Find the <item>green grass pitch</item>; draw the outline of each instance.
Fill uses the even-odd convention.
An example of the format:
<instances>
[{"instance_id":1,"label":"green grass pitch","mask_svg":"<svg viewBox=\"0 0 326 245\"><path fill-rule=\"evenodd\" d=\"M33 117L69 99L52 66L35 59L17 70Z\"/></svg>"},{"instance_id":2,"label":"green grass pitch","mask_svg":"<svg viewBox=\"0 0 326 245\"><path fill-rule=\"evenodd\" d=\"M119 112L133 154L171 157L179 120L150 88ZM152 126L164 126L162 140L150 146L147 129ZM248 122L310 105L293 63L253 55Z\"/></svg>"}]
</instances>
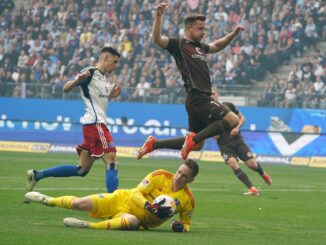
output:
<instances>
[{"instance_id":1,"label":"green grass pitch","mask_svg":"<svg viewBox=\"0 0 326 245\"><path fill-rule=\"evenodd\" d=\"M62 163L76 163L78 157L74 155L51 154L11 153L0 152L1 169L0 174L0 215L1 219L0 244L141 244L151 244L156 245L165 244L215 244L319 244L325 244L326 236L326 169L290 166L279 166L263 165L273 179L273 186L267 186L257 174L243 166L242 169L247 173L254 184L261 189L262 193L259 197L241 195L245 190L244 186L239 182L228 167L220 163L200 162L200 174L191 186L196 200L196 208L193 215L191 231L185 234L170 232L170 221L160 227L146 231L110 231L70 228L64 227L62 221L64 217L74 217L84 219L90 219L87 215L81 212L43 206L38 204L23 204L25 173L27 169L33 168L38 169L50 167ZM83 196L105 191L104 176L104 164L98 160L87 177L57 178L49 178L39 182L35 190L52 196L71 195ZM180 161L173 159L144 159L139 161L129 158L119 158L120 168L119 172L120 180L120 187L125 188L135 187L146 174L156 169L161 168L174 172Z\"/></svg>"}]
</instances>

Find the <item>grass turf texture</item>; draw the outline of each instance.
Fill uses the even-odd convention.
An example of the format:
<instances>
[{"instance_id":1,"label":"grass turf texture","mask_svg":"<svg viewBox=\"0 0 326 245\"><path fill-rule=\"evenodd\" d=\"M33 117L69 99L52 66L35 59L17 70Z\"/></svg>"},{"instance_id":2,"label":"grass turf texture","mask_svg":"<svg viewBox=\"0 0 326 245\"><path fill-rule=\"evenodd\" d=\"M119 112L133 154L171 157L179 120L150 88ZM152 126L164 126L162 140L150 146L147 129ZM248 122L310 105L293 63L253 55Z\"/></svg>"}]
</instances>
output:
<instances>
[{"instance_id":1,"label":"grass turf texture","mask_svg":"<svg viewBox=\"0 0 326 245\"><path fill-rule=\"evenodd\" d=\"M64 217L72 217L91 220L85 213L57 208L52 208L37 204L23 204L25 173L27 169L39 169L46 168L63 163L77 163L77 157L73 155L17 153L10 153L0 152L1 169L0 174L0 215L1 219L0 244L132 244L215 244L325 244L326 234L326 169L289 166L264 166L273 178L273 186L267 186L257 174L243 166L242 168L249 176L252 181L262 192L261 196L243 196L244 187L225 164L201 162L199 175L191 186L196 200L196 208L193 215L191 231L186 234L174 233L170 231L170 221L158 228L146 231L112 231L70 228L64 227L62 221ZM52 196L71 195L83 196L105 191L104 174L104 166L101 161L97 161L88 175L83 178L78 177L66 178L49 178L39 182L35 190ZM127 158L119 158L120 167L119 172L121 187L128 188L135 187L146 174L156 169L161 168L174 172L180 161L173 159L160 160L156 159L148 159L138 160Z\"/></svg>"}]
</instances>

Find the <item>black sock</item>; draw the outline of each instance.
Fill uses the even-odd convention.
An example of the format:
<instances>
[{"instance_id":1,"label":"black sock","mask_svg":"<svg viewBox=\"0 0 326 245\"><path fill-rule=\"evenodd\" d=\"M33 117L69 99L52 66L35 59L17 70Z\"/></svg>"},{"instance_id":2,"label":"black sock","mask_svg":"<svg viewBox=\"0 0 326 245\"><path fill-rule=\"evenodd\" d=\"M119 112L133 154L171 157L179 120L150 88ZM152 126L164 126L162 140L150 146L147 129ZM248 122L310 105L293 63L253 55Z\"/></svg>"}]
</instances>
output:
<instances>
[{"instance_id":1,"label":"black sock","mask_svg":"<svg viewBox=\"0 0 326 245\"><path fill-rule=\"evenodd\" d=\"M257 168L253 168L253 170L257 172L262 176L264 175L264 172L260 164L258 162L257 164Z\"/></svg>"},{"instance_id":2,"label":"black sock","mask_svg":"<svg viewBox=\"0 0 326 245\"><path fill-rule=\"evenodd\" d=\"M196 144L200 142L201 141L214 136L219 135L223 133L231 130L231 128L229 124L226 120L219 120L217 121L216 121L207 126L206 128L202 130L193 137L193 140Z\"/></svg>"},{"instance_id":3,"label":"black sock","mask_svg":"<svg viewBox=\"0 0 326 245\"><path fill-rule=\"evenodd\" d=\"M164 149L162 148L169 149L178 149L178 150L182 149L183 143L184 145L185 137L179 137L181 138L176 138L165 140L160 140L156 142L153 144L153 148L154 150L159 149Z\"/></svg>"},{"instance_id":4,"label":"black sock","mask_svg":"<svg viewBox=\"0 0 326 245\"><path fill-rule=\"evenodd\" d=\"M234 170L234 174L239 178L241 182L249 188L251 188L253 185L246 174L239 168L240 169Z\"/></svg>"}]
</instances>

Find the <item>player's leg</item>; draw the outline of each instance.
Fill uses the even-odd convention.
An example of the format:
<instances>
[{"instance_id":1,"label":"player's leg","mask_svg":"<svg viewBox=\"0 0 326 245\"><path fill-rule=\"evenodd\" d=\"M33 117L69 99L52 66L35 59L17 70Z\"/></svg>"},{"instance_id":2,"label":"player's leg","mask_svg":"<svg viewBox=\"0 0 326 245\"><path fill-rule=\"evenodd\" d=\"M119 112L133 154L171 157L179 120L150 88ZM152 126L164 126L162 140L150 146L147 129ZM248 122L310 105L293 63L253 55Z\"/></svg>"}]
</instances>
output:
<instances>
[{"instance_id":1,"label":"player's leg","mask_svg":"<svg viewBox=\"0 0 326 245\"><path fill-rule=\"evenodd\" d=\"M272 185L272 180L268 173L264 171L261 165L257 162L256 161L250 149L247 145L242 139L241 142L238 144L237 151L239 157L247 166L249 168L258 173L268 185Z\"/></svg>"},{"instance_id":2,"label":"player's leg","mask_svg":"<svg viewBox=\"0 0 326 245\"><path fill-rule=\"evenodd\" d=\"M272 185L272 180L268 173L267 172L263 170L262 166L253 158L252 158L245 162L248 167L259 174L262 177L266 184L271 185Z\"/></svg>"},{"instance_id":3,"label":"player's leg","mask_svg":"<svg viewBox=\"0 0 326 245\"><path fill-rule=\"evenodd\" d=\"M192 140L196 143L205 139L218 135L222 134L222 133L230 131L232 128L236 127L239 122L239 119L237 115L231 111L230 111L221 119L215 120L215 121L211 123L205 128L192 137ZM220 105L224 106L223 104Z\"/></svg>"},{"instance_id":4,"label":"player's leg","mask_svg":"<svg viewBox=\"0 0 326 245\"><path fill-rule=\"evenodd\" d=\"M27 200L33 202L40 203L49 206L53 207L55 206L64 208L68 209L72 209L82 211L86 211L90 212L93 211L92 200L88 197L84 197L80 198L75 196L69 196L51 197L41 193L37 192L29 192L25 194L26 201Z\"/></svg>"},{"instance_id":5,"label":"player's leg","mask_svg":"<svg viewBox=\"0 0 326 245\"><path fill-rule=\"evenodd\" d=\"M77 152L80 156L79 161L80 164L76 166L77 165L62 164L48 169L42 170L28 170L26 176L26 191L28 192L32 191L38 181L44 178L51 177L65 177L78 176L82 177L86 176L92 165L95 160L90 156L89 151L91 143L93 136L94 126L90 125L84 126L83 127L83 136L84 142L76 147Z\"/></svg>"},{"instance_id":6,"label":"player's leg","mask_svg":"<svg viewBox=\"0 0 326 245\"><path fill-rule=\"evenodd\" d=\"M99 222L91 222L77 219L73 218L65 218L63 222L66 226L70 227L87 228L97 229L114 230L137 230L139 227L139 223L140 223L137 217L133 215L129 214L124 214L119 217L117 217L107 220Z\"/></svg>"},{"instance_id":7,"label":"player's leg","mask_svg":"<svg viewBox=\"0 0 326 245\"><path fill-rule=\"evenodd\" d=\"M181 150L186 138L185 137L181 137L163 140L158 140L154 137L153 136L149 136L146 140L142 147L138 150L137 157L137 159L140 159L145 155L157 149L172 149ZM192 149L193 150L199 150L203 147L204 143L204 141L202 141L195 145Z\"/></svg>"},{"instance_id":8,"label":"player's leg","mask_svg":"<svg viewBox=\"0 0 326 245\"><path fill-rule=\"evenodd\" d=\"M89 228L97 229L101 229L120 230L135 230L139 228L139 223L140 223L137 217L133 215L129 214L124 214L120 216L112 218L112 219L100 222L89 222Z\"/></svg>"},{"instance_id":9,"label":"player's leg","mask_svg":"<svg viewBox=\"0 0 326 245\"><path fill-rule=\"evenodd\" d=\"M228 157L224 154L223 156L228 158L227 159L226 161L227 163L233 171L233 172L238 179L248 188L248 192L244 193L245 194L249 195L249 193L252 194L259 194L259 192L249 179L246 173L241 170L243 169L241 169L237 159L234 157Z\"/></svg>"},{"instance_id":10,"label":"player's leg","mask_svg":"<svg viewBox=\"0 0 326 245\"><path fill-rule=\"evenodd\" d=\"M105 165L105 174L107 191L110 193L114 191L118 188L119 179L118 178L118 163L116 157L116 153L117 151L115 145L114 147L113 139L106 125L104 124L96 124L95 128L96 130L93 135L94 139L95 138L91 145L91 149L90 150L93 157L100 158L104 161Z\"/></svg>"},{"instance_id":11,"label":"player's leg","mask_svg":"<svg viewBox=\"0 0 326 245\"><path fill-rule=\"evenodd\" d=\"M188 113L189 120L200 122L203 126L196 133L189 126L190 132L185 139L181 153L183 159L186 159L188 155L195 145L202 141L206 139L229 131L233 128L239 123L239 119L237 115L231 111L228 107L223 104L219 102L213 101L208 98L205 102L198 104L191 103L191 98L190 100L188 95L187 99L186 106Z\"/></svg>"},{"instance_id":12,"label":"player's leg","mask_svg":"<svg viewBox=\"0 0 326 245\"><path fill-rule=\"evenodd\" d=\"M106 185L108 193L111 193L115 191L119 187L118 170L118 162L116 158L116 152L108 152L110 153L105 153L102 157L102 159L105 164L106 170L105 175L106 181Z\"/></svg>"},{"instance_id":13,"label":"player's leg","mask_svg":"<svg viewBox=\"0 0 326 245\"><path fill-rule=\"evenodd\" d=\"M87 151L81 150L79 154L80 154L80 161L79 159L80 164L78 165L63 164L50 168L42 170L28 170L26 176L26 192L32 191L36 184L36 183L42 179L50 177L67 177L78 176L82 177L86 176L88 172L92 166L94 159L89 155Z\"/></svg>"},{"instance_id":14,"label":"player's leg","mask_svg":"<svg viewBox=\"0 0 326 245\"><path fill-rule=\"evenodd\" d=\"M142 158L145 155L157 149L161 149L165 148L170 149L181 149L182 147L182 145L185 139L185 137L182 137L164 140L158 140L154 137L152 136L148 136L146 140L142 146L138 151L137 154L137 158L138 160Z\"/></svg>"},{"instance_id":15,"label":"player's leg","mask_svg":"<svg viewBox=\"0 0 326 245\"><path fill-rule=\"evenodd\" d=\"M127 213L129 209L129 202L132 192L127 190L118 190L113 193L102 193L94 195L89 196L83 199L74 200L72 205L76 209L83 211L88 211L91 217L95 218L112 217L110 220L106 220L101 222L90 222L76 219L72 218L66 218L64 221L65 225L75 227L83 227L98 229L118 229L122 230L127 229L137 229L139 225L138 219L133 215Z\"/></svg>"},{"instance_id":16,"label":"player's leg","mask_svg":"<svg viewBox=\"0 0 326 245\"><path fill-rule=\"evenodd\" d=\"M242 171L239 164L238 159L237 145L238 141L231 140L229 141L224 143L222 142L218 143L219 149L220 147L221 154L224 159L226 164L228 164L233 171L234 173L237 177L248 189L249 190L243 194L248 195L259 195L259 191L252 183L249 179L246 173Z\"/></svg>"}]
</instances>

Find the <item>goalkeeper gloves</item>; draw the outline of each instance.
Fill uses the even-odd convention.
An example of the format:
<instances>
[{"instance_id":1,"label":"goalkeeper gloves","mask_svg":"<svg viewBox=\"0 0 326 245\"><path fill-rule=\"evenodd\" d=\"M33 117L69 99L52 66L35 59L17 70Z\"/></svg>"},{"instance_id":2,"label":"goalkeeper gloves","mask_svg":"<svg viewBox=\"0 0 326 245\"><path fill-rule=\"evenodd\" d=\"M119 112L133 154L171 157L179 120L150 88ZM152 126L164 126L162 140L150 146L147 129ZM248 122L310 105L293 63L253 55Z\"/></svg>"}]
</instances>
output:
<instances>
[{"instance_id":1,"label":"goalkeeper gloves","mask_svg":"<svg viewBox=\"0 0 326 245\"><path fill-rule=\"evenodd\" d=\"M152 204L148 202L145 203L145 209L146 209L151 213L157 216L161 219L165 219L170 217L171 211L171 207L164 207L160 206L165 202L165 199L162 199L159 203L155 204L157 203Z\"/></svg>"},{"instance_id":2,"label":"goalkeeper gloves","mask_svg":"<svg viewBox=\"0 0 326 245\"><path fill-rule=\"evenodd\" d=\"M174 220L172 224L171 223L171 227L173 231L174 232L184 232L184 226L181 222L177 221Z\"/></svg>"}]
</instances>

